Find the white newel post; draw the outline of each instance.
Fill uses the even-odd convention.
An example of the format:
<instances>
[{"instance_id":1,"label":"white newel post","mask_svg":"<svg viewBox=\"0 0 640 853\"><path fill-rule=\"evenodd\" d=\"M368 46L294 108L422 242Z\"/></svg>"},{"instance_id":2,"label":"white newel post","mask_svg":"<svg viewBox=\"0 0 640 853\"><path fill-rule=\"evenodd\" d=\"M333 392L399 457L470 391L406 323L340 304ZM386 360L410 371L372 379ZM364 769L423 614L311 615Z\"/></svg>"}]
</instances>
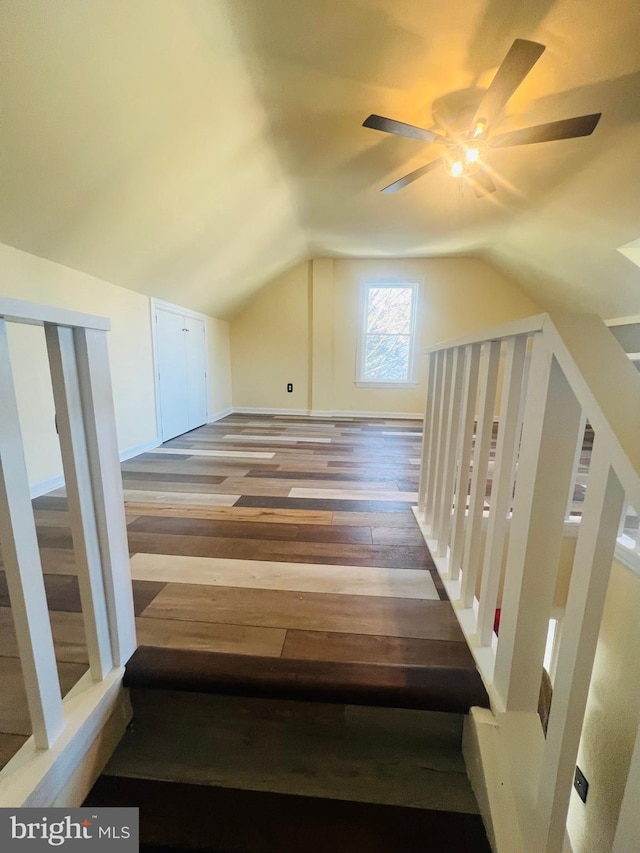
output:
<instances>
[{"instance_id":1,"label":"white newel post","mask_svg":"<svg viewBox=\"0 0 640 853\"><path fill-rule=\"evenodd\" d=\"M101 681L113 667L110 636L102 574L102 564L94 505L92 484L74 340L74 330L68 327L45 324L45 331L62 457L77 571L91 672L94 681Z\"/></svg>"},{"instance_id":2,"label":"white newel post","mask_svg":"<svg viewBox=\"0 0 640 853\"><path fill-rule=\"evenodd\" d=\"M572 476L575 446L579 438L581 409L562 371L551 353L543 332L534 339L506 568L499 639L494 674L494 685L506 710L536 712L545 646L563 535L565 509Z\"/></svg>"},{"instance_id":3,"label":"white newel post","mask_svg":"<svg viewBox=\"0 0 640 853\"><path fill-rule=\"evenodd\" d=\"M87 441L88 460L90 468L108 618L110 627L111 647L114 665L123 666L137 647L132 586L124 504L107 343L107 333L101 330L80 328L74 332Z\"/></svg>"},{"instance_id":4,"label":"white newel post","mask_svg":"<svg viewBox=\"0 0 640 853\"><path fill-rule=\"evenodd\" d=\"M35 743L38 749L49 749L63 729L63 716L61 695L35 525L31 502L7 339L5 319L0 318L0 539L18 647Z\"/></svg>"}]
</instances>

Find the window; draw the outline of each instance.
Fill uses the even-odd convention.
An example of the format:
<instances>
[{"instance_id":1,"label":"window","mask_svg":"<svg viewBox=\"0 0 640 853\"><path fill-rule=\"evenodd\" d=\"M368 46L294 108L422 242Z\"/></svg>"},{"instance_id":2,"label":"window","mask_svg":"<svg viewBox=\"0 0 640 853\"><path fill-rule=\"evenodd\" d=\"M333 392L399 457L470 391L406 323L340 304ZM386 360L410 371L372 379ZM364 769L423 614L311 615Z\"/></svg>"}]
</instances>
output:
<instances>
[{"instance_id":1,"label":"window","mask_svg":"<svg viewBox=\"0 0 640 853\"><path fill-rule=\"evenodd\" d=\"M369 385L390 386L413 384L413 370L417 283L376 283L368 282L363 285L363 310L358 359L357 384Z\"/></svg>"}]
</instances>

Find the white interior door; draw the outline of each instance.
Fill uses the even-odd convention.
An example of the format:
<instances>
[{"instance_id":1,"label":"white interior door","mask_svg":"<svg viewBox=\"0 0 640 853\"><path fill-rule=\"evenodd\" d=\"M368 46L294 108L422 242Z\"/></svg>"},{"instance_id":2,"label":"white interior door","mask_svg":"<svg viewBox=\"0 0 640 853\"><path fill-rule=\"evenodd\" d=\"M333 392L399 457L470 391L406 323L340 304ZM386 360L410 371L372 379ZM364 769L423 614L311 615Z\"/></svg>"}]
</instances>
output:
<instances>
[{"instance_id":1,"label":"white interior door","mask_svg":"<svg viewBox=\"0 0 640 853\"><path fill-rule=\"evenodd\" d=\"M204 320L187 316L185 320L186 364L189 429L206 424L207 418L207 406L205 324Z\"/></svg>"},{"instance_id":2,"label":"white interior door","mask_svg":"<svg viewBox=\"0 0 640 853\"><path fill-rule=\"evenodd\" d=\"M156 341L161 439L165 441L189 430L188 405L188 396L186 376L184 317L171 311L156 309Z\"/></svg>"},{"instance_id":3,"label":"white interior door","mask_svg":"<svg viewBox=\"0 0 640 853\"><path fill-rule=\"evenodd\" d=\"M158 376L158 405L160 424L160 434L163 442L203 424L207 422L207 392L205 323L203 319L184 315L177 311L156 307L155 312L157 370Z\"/></svg>"}]
</instances>

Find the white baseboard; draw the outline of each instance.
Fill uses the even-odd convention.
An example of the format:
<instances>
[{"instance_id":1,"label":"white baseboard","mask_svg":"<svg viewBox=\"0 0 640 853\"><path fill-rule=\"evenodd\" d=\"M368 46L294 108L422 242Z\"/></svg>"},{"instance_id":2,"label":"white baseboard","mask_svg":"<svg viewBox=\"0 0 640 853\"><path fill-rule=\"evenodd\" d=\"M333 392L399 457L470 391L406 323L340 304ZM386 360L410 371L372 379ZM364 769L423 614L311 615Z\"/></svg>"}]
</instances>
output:
<instances>
[{"instance_id":1,"label":"white baseboard","mask_svg":"<svg viewBox=\"0 0 640 853\"><path fill-rule=\"evenodd\" d=\"M44 495L65 485L64 474L59 474L51 478L39 481L30 485L30 495L31 499ZM121 462L125 461L142 453L147 452L157 447L162 443L159 438L155 438L147 442L126 449L119 452L119 458Z\"/></svg>"},{"instance_id":2,"label":"white baseboard","mask_svg":"<svg viewBox=\"0 0 640 853\"><path fill-rule=\"evenodd\" d=\"M148 452L161 445L163 441L158 437L142 444L120 451L119 456L121 462L125 461L144 452Z\"/></svg>"},{"instance_id":3,"label":"white baseboard","mask_svg":"<svg viewBox=\"0 0 640 853\"><path fill-rule=\"evenodd\" d=\"M343 410L312 410L310 414L314 417L339 418L343 417L354 418L393 419L422 420L424 417L424 413L365 411Z\"/></svg>"},{"instance_id":4,"label":"white baseboard","mask_svg":"<svg viewBox=\"0 0 640 853\"><path fill-rule=\"evenodd\" d=\"M208 417L207 423L211 424L216 422L220 420L229 415L233 414L234 409L230 407L223 410L213 414Z\"/></svg>"},{"instance_id":5,"label":"white baseboard","mask_svg":"<svg viewBox=\"0 0 640 853\"><path fill-rule=\"evenodd\" d=\"M41 496L59 488L63 487L65 483L63 474L60 474L46 480L39 481L30 485L30 495L31 499Z\"/></svg>"},{"instance_id":6,"label":"white baseboard","mask_svg":"<svg viewBox=\"0 0 640 853\"><path fill-rule=\"evenodd\" d=\"M281 415L302 416L318 418L359 418L423 420L423 413L384 412L344 410L318 410L253 407L233 407L233 410L226 413L264 415Z\"/></svg>"},{"instance_id":7,"label":"white baseboard","mask_svg":"<svg viewBox=\"0 0 640 853\"><path fill-rule=\"evenodd\" d=\"M308 409L280 408L244 407L233 407L232 414L274 415L310 416L311 412Z\"/></svg>"}]
</instances>

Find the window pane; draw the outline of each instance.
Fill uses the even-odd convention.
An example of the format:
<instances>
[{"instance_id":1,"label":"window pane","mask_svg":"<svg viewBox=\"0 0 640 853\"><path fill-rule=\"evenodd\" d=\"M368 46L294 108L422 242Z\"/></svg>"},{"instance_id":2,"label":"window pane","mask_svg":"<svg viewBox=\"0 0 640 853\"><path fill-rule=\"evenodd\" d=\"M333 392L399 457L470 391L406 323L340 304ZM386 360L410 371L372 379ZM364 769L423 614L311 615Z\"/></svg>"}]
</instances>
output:
<instances>
[{"instance_id":1,"label":"window pane","mask_svg":"<svg viewBox=\"0 0 640 853\"><path fill-rule=\"evenodd\" d=\"M409 359L410 339L409 335L388 335L370 334L366 338L364 380L391 381L407 381L409 373Z\"/></svg>"},{"instance_id":2,"label":"window pane","mask_svg":"<svg viewBox=\"0 0 640 853\"><path fill-rule=\"evenodd\" d=\"M409 287L382 287L369 287L368 292L367 315L367 332L373 332L391 334L410 334L411 310L413 289Z\"/></svg>"}]
</instances>

